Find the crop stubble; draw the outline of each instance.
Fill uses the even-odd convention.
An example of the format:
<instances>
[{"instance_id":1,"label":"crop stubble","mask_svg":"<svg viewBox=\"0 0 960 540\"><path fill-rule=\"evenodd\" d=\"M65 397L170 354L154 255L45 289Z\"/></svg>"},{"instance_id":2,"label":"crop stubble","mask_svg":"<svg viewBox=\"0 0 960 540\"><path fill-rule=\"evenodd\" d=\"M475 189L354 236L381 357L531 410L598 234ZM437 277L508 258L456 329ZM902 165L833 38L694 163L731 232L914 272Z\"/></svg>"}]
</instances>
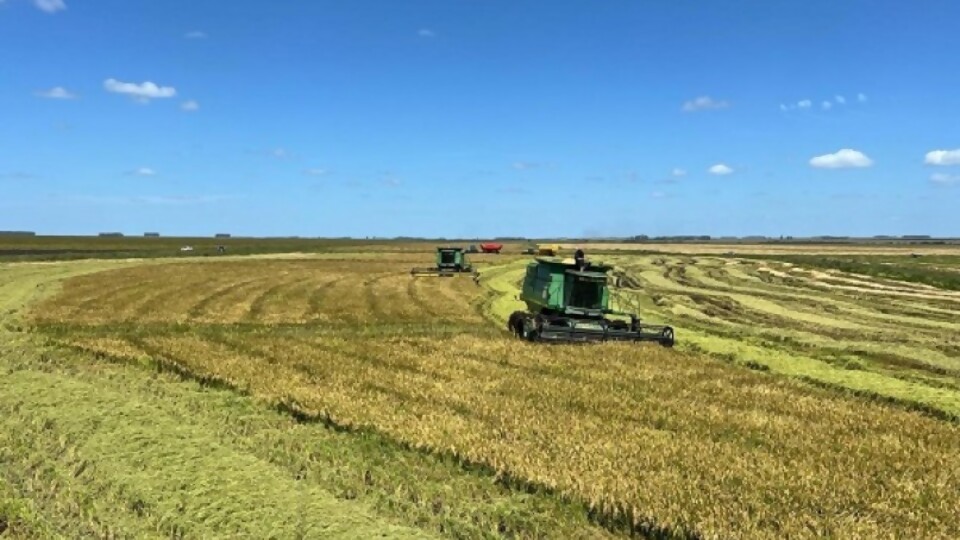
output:
<instances>
[{"instance_id":1,"label":"crop stubble","mask_svg":"<svg viewBox=\"0 0 960 540\"><path fill-rule=\"evenodd\" d=\"M411 279L404 260L356 261L262 261L174 264L118 270L67 281L63 293L35 310L35 324L65 344L128 360L148 356L200 378L219 381L275 404L349 428L374 429L411 446L480 464L525 486L540 486L591 505L601 522L650 532L711 537L839 536L844 537L910 536L949 537L959 534L956 514L960 504L960 430L957 425L888 405L843 396L778 377L737 368L701 355L626 344L543 347L512 340L489 324L501 299L476 286L468 277ZM849 300L839 292L826 298L837 310L828 314L790 299L817 294L744 265L736 269L753 279L745 283L712 259L704 273L662 258L632 258L619 261L657 297L656 304L628 291L622 298L659 315L689 323L699 335L771 340L761 333L790 324L789 337L802 346L821 346L837 332L888 331L906 321L918 336L908 343L929 345L928 365L953 369L948 358L940 357L920 316L873 311L869 301ZM755 327L768 320L769 327L745 334L745 320ZM924 309L926 299L910 297L910 309ZM915 377L946 377L916 368ZM893 369L877 360L878 371Z\"/></svg>"}]
</instances>

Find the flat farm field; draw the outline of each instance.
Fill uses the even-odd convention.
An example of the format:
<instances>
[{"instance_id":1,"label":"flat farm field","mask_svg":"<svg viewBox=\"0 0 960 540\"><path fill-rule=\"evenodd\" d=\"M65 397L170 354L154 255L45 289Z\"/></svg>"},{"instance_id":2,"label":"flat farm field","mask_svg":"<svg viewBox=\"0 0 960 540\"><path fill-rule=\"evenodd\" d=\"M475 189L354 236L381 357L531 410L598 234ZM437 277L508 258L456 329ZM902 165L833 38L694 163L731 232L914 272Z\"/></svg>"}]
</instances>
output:
<instances>
[{"instance_id":1,"label":"flat farm field","mask_svg":"<svg viewBox=\"0 0 960 540\"><path fill-rule=\"evenodd\" d=\"M333 526L358 523L394 534L482 537L857 538L899 537L952 538L960 537L960 345L956 337L960 293L928 285L775 260L681 255L610 255L622 276L614 295L617 305L677 329L678 348L625 344L545 346L516 340L505 330L527 259L507 255L477 257L481 279L412 277L408 269L430 263L429 253L341 253L321 257L125 262L68 274L15 320L46 346L44 359L18 362L7 370L25 385L58 373L62 383L124 381L132 394L160 395L156 381L142 387L136 375L164 380L164 393L191 384L211 397L178 397L198 418L221 413L217 400L244 400L246 411L223 420L231 443L274 467L277 482L291 475L312 478L289 519L310 528L312 504L341 505ZM150 530L196 536L255 529L254 519L277 525L291 510L280 494L251 511L229 485L172 496L160 469L141 484L133 505L122 474L109 472L123 465L136 471L138 454L87 454L89 431L76 431L76 451L91 469L108 472L110 491L131 510L122 512L78 503L86 519L122 531ZM70 492L41 490L28 475L7 472L8 491L20 494L23 526L57 528L55 507L94 495L81 483ZM44 404L55 419L37 417L30 398L9 387L0 392L0 402L19 405L20 416L6 421L32 423L36 439L70 419L53 400ZM277 449L265 449L264 430L254 418L269 411ZM236 507L227 516L202 510L220 498ZM191 492L190 478L177 468L181 494ZM12 450L7 461L29 466L29 460ZM144 438L176 436L171 433L147 430ZM279 524L274 536L295 537ZM51 361L59 350L73 360ZM22 280L36 275L18 266Z\"/></svg>"}]
</instances>

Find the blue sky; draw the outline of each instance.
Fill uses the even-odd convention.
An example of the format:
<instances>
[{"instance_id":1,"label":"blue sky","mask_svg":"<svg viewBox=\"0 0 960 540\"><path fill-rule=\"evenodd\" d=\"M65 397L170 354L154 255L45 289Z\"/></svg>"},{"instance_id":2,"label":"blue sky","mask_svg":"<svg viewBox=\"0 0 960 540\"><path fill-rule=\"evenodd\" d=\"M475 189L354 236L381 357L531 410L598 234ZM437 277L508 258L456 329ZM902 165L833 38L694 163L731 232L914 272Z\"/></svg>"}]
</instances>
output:
<instances>
[{"instance_id":1,"label":"blue sky","mask_svg":"<svg viewBox=\"0 0 960 540\"><path fill-rule=\"evenodd\" d=\"M539 236L708 234L719 235L917 234L960 235L960 72L958 68L960 1L831 0L523 2L501 0L261 1L0 0L0 229L33 230L43 234L96 232L334 236Z\"/></svg>"}]
</instances>

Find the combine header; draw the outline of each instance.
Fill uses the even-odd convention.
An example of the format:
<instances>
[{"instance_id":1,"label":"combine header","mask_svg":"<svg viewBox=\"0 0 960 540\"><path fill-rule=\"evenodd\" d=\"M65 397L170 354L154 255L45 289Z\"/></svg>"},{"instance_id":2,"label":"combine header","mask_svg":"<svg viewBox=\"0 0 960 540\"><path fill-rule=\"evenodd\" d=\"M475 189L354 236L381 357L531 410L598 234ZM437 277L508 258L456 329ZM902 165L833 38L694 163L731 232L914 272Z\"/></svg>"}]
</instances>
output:
<instances>
[{"instance_id":1,"label":"combine header","mask_svg":"<svg viewBox=\"0 0 960 540\"><path fill-rule=\"evenodd\" d=\"M578 250L576 259L564 259L552 257L538 257L528 265L520 298L527 304L528 312L516 311L508 319L508 327L517 337L531 341L557 342L620 341L653 341L667 347L674 346L674 332L672 327L642 324L636 314L620 312L609 309L608 273L613 266L589 263L583 257L582 251Z\"/></svg>"},{"instance_id":2,"label":"combine header","mask_svg":"<svg viewBox=\"0 0 960 540\"><path fill-rule=\"evenodd\" d=\"M436 266L432 267L417 267L411 269L411 275L416 276L454 276L461 273L475 273L473 267L467 261L466 251L462 248L456 247L438 247L436 257Z\"/></svg>"}]
</instances>

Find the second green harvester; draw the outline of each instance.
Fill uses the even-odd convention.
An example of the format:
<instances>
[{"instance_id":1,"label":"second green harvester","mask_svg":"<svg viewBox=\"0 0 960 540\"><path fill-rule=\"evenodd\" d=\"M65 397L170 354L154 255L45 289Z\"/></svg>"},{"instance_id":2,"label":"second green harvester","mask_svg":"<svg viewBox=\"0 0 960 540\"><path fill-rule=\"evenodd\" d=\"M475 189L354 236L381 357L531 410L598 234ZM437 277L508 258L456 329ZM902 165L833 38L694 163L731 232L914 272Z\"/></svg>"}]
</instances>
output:
<instances>
[{"instance_id":1,"label":"second green harvester","mask_svg":"<svg viewBox=\"0 0 960 540\"><path fill-rule=\"evenodd\" d=\"M609 309L610 297L608 274L614 267L602 264L592 264L583 258L581 251L574 260L552 257L537 257L527 267L520 299L525 302L529 311L515 311L508 320L508 327L517 337L531 341L556 342L623 341L650 341L669 347L674 345L674 330L670 326L642 324L637 315Z\"/></svg>"},{"instance_id":2,"label":"second green harvester","mask_svg":"<svg viewBox=\"0 0 960 540\"><path fill-rule=\"evenodd\" d=\"M411 275L418 276L454 276L461 273L469 273L473 272L473 268L467 259L467 252L463 248L457 247L437 247L436 254L436 266L432 267L417 267L411 269Z\"/></svg>"}]
</instances>

